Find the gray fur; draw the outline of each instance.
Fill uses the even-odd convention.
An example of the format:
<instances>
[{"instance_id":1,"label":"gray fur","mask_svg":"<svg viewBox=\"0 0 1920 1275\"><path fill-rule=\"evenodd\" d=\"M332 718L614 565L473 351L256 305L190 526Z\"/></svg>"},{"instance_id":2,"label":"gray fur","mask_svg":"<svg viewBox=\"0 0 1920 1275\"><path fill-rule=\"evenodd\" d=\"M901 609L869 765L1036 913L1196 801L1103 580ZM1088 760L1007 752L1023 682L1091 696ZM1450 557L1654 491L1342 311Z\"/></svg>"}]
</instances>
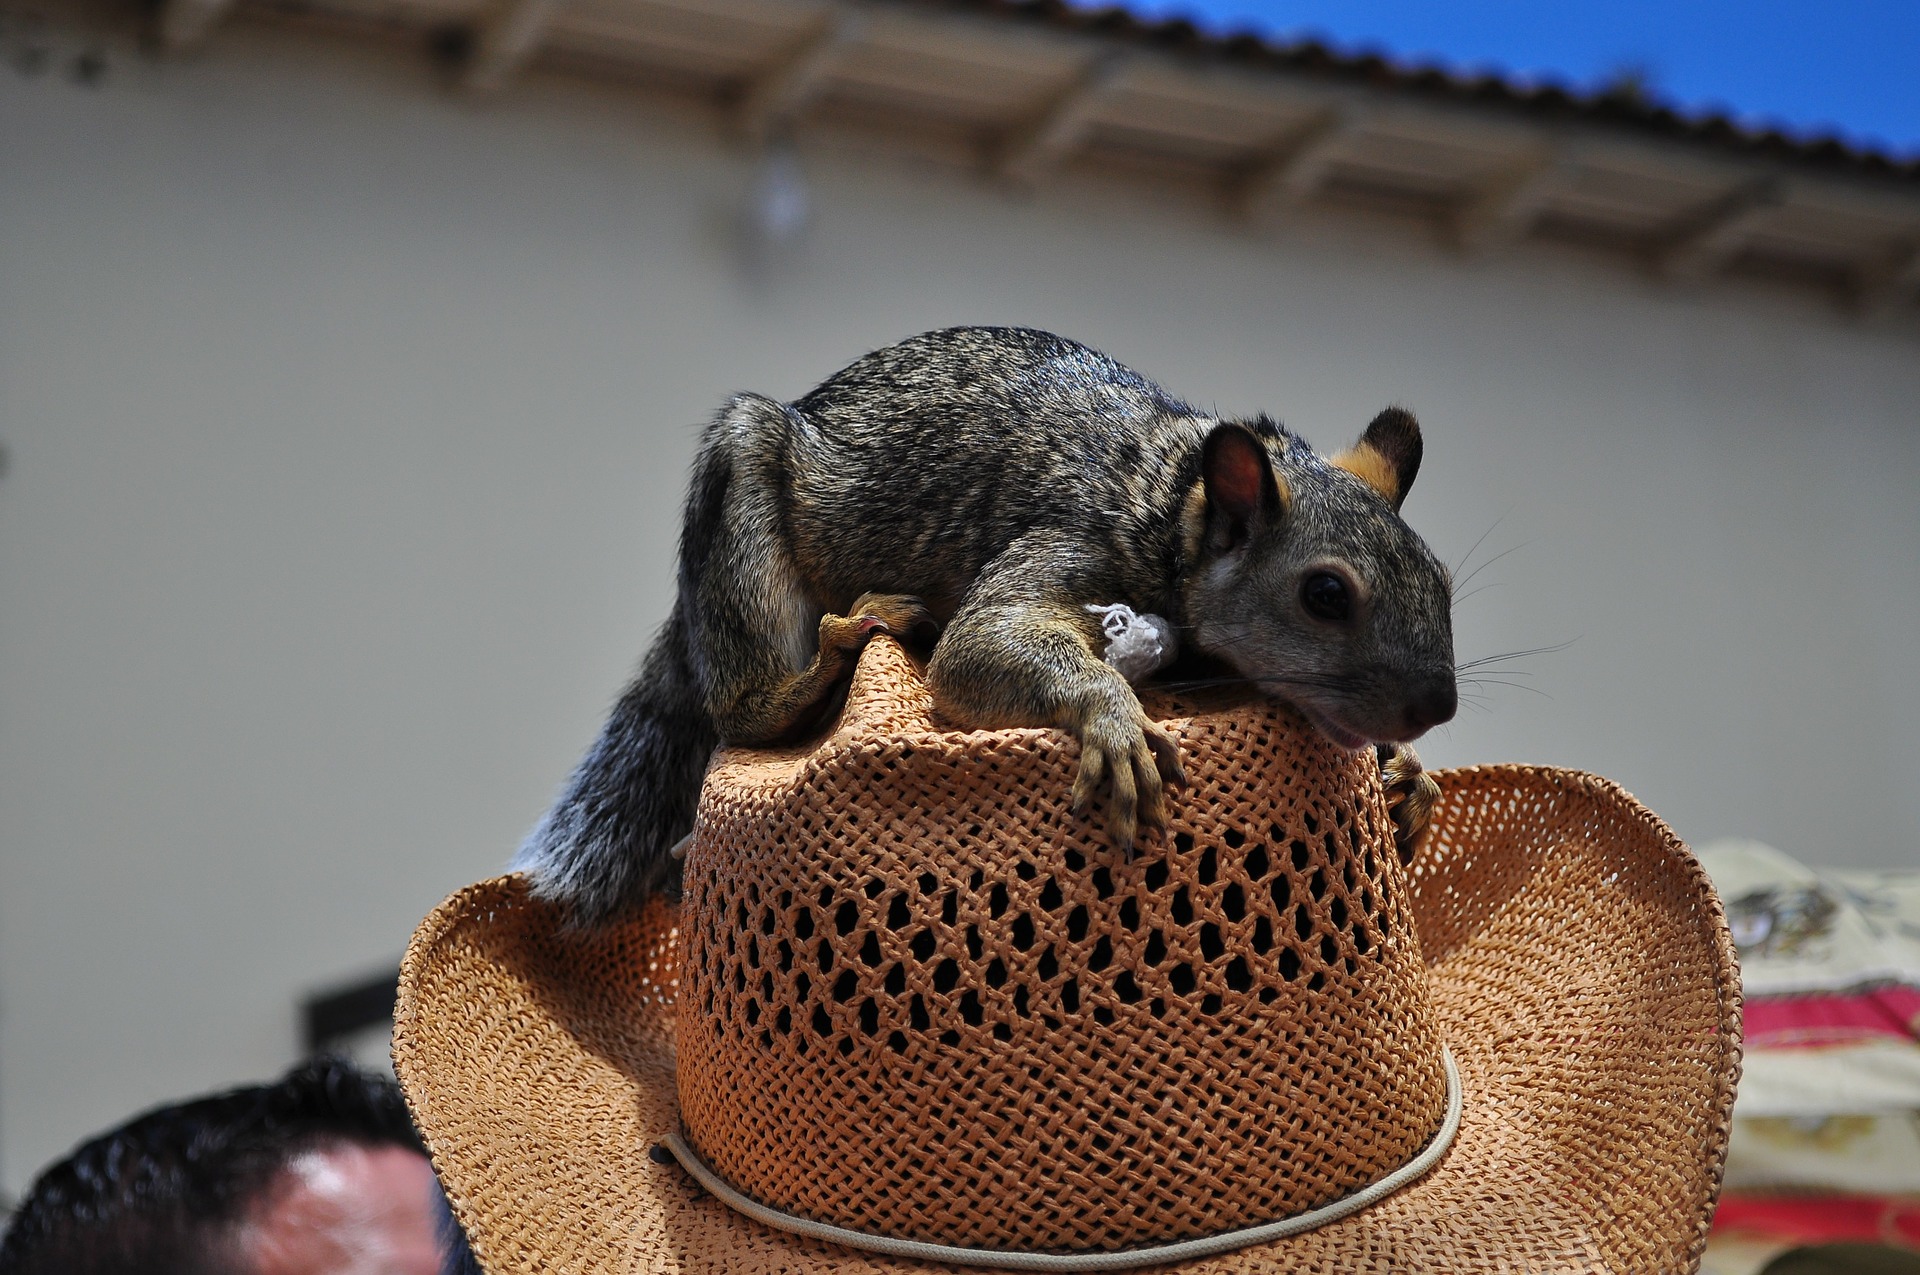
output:
<instances>
[{"instance_id":1,"label":"gray fur","mask_svg":"<svg viewBox=\"0 0 1920 1275\"><path fill-rule=\"evenodd\" d=\"M1117 845L1130 850L1135 822L1161 822L1161 784L1183 782L1173 744L1146 720L1130 687L1099 659L1102 637L1085 604L1119 602L1173 619L1186 643L1297 706L1337 742L1409 740L1454 711L1447 572L1395 511L1418 464L1419 438L1410 416L1385 435L1402 481L1385 496L1265 418L1239 423L1262 448L1281 502L1238 515L1214 494L1201 457L1211 433L1234 425L1195 411L1101 353L1036 330L964 328L926 334L865 356L789 406L751 394L735 397L704 432L686 506L675 608L596 744L516 859L541 895L566 902L580 922L603 920L675 881L668 850L691 829L700 778L715 742L764 743L806 732L834 709L836 687L874 623L897 631L926 616L943 626L928 669L940 711L968 726L1056 724L1082 741L1081 805L1101 787ZM1301 609L1302 575L1329 566L1359 586L1362 604L1350 625L1331 626Z\"/></svg>"}]
</instances>

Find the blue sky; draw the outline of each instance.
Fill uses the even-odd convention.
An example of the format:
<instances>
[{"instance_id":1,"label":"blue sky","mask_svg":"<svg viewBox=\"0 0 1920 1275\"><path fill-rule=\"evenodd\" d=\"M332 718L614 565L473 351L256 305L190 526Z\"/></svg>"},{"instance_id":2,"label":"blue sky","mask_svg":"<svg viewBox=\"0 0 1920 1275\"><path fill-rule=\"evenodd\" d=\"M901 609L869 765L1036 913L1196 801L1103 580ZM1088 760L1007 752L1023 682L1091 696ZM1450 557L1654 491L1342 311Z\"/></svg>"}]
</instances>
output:
<instances>
[{"instance_id":1,"label":"blue sky","mask_svg":"<svg viewBox=\"0 0 1920 1275\"><path fill-rule=\"evenodd\" d=\"M1574 0L1557 4L1525 0L1124 0L1125 7L1144 16L1186 16L1213 32L1250 28L1276 38L1318 37L1345 52L1378 51L1403 62L1440 65L1459 72L1495 70L1514 78L1590 89L1629 71L1644 79L1656 98L1689 114L1723 112L1745 123L1774 125L1803 138L1829 134L1902 157L1920 157L1920 0L1666 0Z\"/></svg>"}]
</instances>

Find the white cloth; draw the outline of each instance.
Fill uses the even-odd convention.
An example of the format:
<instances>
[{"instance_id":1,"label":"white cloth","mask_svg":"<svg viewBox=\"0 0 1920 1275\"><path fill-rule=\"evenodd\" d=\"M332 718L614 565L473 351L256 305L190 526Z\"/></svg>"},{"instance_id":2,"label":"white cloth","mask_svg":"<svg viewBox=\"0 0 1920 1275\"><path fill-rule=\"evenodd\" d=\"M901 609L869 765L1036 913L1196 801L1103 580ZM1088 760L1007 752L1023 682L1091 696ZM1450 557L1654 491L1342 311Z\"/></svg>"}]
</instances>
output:
<instances>
[{"instance_id":1,"label":"white cloth","mask_svg":"<svg viewBox=\"0 0 1920 1275\"><path fill-rule=\"evenodd\" d=\"M1124 603L1106 604L1088 604L1086 610L1100 617L1103 632L1109 641L1103 658L1130 683L1137 684L1171 662L1177 653L1177 639L1173 625L1163 617L1148 613L1137 613Z\"/></svg>"}]
</instances>

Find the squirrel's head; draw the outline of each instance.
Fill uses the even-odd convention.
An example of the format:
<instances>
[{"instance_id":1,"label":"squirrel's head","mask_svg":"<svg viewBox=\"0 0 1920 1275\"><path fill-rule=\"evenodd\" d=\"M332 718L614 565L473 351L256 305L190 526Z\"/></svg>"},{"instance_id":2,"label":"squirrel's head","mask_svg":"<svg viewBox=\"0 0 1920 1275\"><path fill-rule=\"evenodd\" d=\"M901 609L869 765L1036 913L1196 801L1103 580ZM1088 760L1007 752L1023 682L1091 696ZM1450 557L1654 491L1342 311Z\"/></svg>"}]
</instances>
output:
<instances>
[{"instance_id":1,"label":"squirrel's head","mask_svg":"<svg viewBox=\"0 0 1920 1275\"><path fill-rule=\"evenodd\" d=\"M1354 447L1331 458L1318 457L1304 442L1267 421L1219 423L1204 440L1200 475L1186 506L1183 597L1192 645L1259 683L1266 692L1295 706L1334 743L1352 749L1369 742L1408 741L1454 716L1457 707L1448 572L1397 513L1420 465L1422 447L1418 423L1404 410L1392 407L1374 419Z\"/></svg>"}]
</instances>

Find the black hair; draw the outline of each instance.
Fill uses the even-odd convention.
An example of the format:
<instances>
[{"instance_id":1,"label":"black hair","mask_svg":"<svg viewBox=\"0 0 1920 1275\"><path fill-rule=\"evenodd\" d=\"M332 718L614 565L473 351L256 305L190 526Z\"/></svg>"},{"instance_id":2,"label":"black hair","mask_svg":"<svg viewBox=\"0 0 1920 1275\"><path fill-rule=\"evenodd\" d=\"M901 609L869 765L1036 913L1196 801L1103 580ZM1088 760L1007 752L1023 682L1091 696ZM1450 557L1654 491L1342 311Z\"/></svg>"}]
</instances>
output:
<instances>
[{"instance_id":1,"label":"black hair","mask_svg":"<svg viewBox=\"0 0 1920 1275\"><path fill-rule=\"evenodd\" d=\"M297 1066L275 1083L245 1087L153 1109L83 1143L37 1176L0 1241L0 1275L228 1275L235 1270L223 1240L248 1205L292 1159L317 1147L345 1142L376 1146L398 1146L425 1152L396 1085L336 1058L320 1057Z\"/></svg>"},{"instance_id":2,"label":"black hair","mask_svg":"<svg viewBox=\"0 0 1920 1275\"><path fill-rule=\"evenodd\" d=\"M442 1257L441 1275L486 1275L471 1248L464 1229L452 1212L444 1194L440 1194L436 1201L438 1233L443 1252Z\"/></svg>"}]
</instances>

